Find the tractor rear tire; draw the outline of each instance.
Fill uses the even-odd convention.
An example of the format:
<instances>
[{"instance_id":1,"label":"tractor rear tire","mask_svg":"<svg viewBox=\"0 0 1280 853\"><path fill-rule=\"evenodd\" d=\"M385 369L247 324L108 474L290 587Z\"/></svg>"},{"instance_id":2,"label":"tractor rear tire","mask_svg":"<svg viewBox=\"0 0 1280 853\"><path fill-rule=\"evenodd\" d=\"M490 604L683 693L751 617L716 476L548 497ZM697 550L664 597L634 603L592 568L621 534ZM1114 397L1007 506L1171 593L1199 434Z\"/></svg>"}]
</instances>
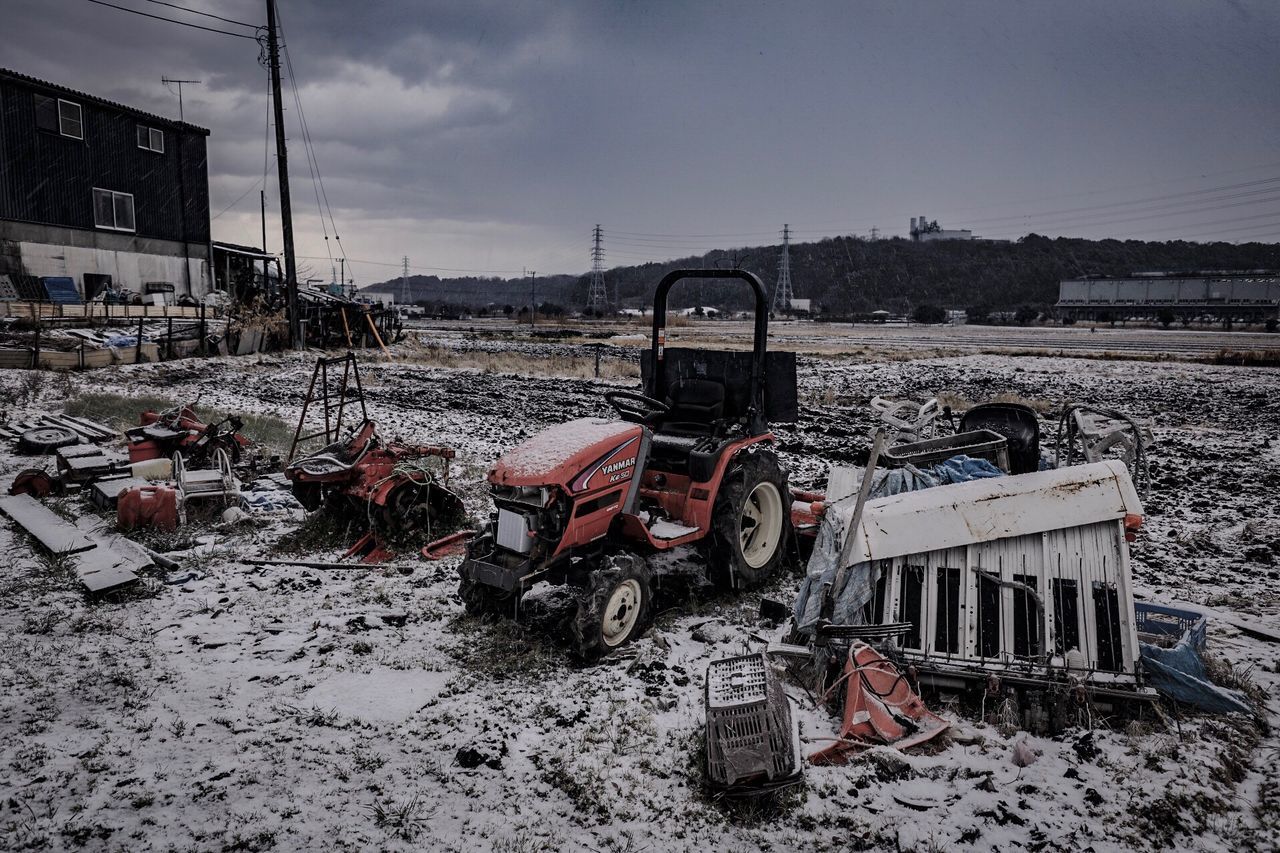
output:
<instances>
[{"instance_id":1,"label":"tractor rear tire","mask_svg":"<svg viewBox=\"0 0 1280 853\"><path fill-rule=\"evenodd\" d=\"M607 556L601 566L591 571L586 584L579 592L577 611L570 624L570 632L577 654L588 663L597 661L638 637L647 629L652 609L651 571L642 557L629 554Z\"/></svg>"},{"instance_id":2,"label":"tractor rear tire","mask_svg":"<svg viewBox=\"0 0 1280 853\"><path fill-rule=\"evenodd\" d=\"M717 588L734 590L756 587L771 578L785 562L787 541L792 534L790 517L791 499L786 476L773 452L766 450L742 451L731 464L721 485L713 511L709 556L709 578Z\"/></svg>"}]
</instances>

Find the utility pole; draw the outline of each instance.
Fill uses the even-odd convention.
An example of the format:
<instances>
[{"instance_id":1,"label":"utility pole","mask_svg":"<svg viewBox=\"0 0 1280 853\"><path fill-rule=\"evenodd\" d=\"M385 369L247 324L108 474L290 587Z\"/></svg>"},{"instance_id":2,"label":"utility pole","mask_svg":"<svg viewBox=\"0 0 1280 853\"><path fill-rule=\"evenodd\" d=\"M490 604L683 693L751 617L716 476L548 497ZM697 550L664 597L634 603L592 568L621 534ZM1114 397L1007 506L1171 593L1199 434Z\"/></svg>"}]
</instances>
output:
<instances>
[{"instance_id":1,"label":"utility pole","mask_svg":"<svg viewBox=\"0 0 1280 853\"><path fill-rule=\"evenodd\" d=\"M185 167L183 161L183 133L174 134L174 139L178 161L179 195L181 214L180 229L183 246L184 268L184 279L186 290L188 295L194 296L191 282L189 244L187 237L187 199L185 187ZM162 76L162 83L167 85L175 82L178 86L180 113L180 121L184 121L184 110L182 94L182 87L183 83L197 84L202 81L196 80L179 80Z\"/></svg>"},{"instance_id":2,"label":"utility pole","mask_svg":"<svg viewBox=\"0 0 1280 853\"><path fill-rule=\"evenodd\" d=\"M345 258L339 258L339 267L338 292L336 295L343 295L345 292Z\"/></svg>"},{"instance_id":3,"label":"utility pole","mask_svg":"<svg viewBox=\"0 0 1280 853\"><path fill-rule=\"evenodd\" d=\"M184 114L182 88L183 84L199 84L203 81L197 80L184 80L169 78L162 76L162 83L166 85L171 84L177 84L180 107L180 121L185 121Z\"/></svg>"},{"instance_id":4,"label":"utility pole","mask_svg":"<svg viewBox=\"0 0 1280 853\"><path fill-rule=\"evenodd\" d=\"M267 231L265 209L265 188L260 191L261 218L262 238L262 245L261 247L263 254L267 254ZM265 264L264 271L265 273Z\"/></svg>"},{"instance_id":5,"label":"utility pole","mask_svg":"<svg viewBox=\"0 0 1280 853\"><path fill-rule=\"evenodd\" d=\"M529 271L530 279L530 325L532 329L535 324L536 312L536 271Z\"/></svg>"},{"instance_id":6,"label":"utility pole","mask_svg":"<svg viewBox=\"0 0 1280 853\"><path fill-rule=\"evenodd\" d=\"M408 304L410 300L410 294L408 285L409 263L409 256L402 256L402 263L401 301L401 304Z\"/></svg>"},{"instance_id":7,"label":"utility pole","mask_svg":"<svg viewBox=\"0 0 1280 853\"><path fill-rule=\"evenodd\" d=\"M587 303L587 309L603 313L607 308L609 299L603 275L603 269L604 251L602 247L602 229L598 223L593 230L593 247L590 254L592 261L592 271Z\"/></svg>"},{"instance_id":8,"label":"utility pole","mask_svg":"<svg viewBox=\"0 0 1280 853\"><path fill-rule=\"evenodd\" d=\"M776 314L790 313L793 296L789 262L789 225L784 223L782 251L779 259L777 283L775 287L772 310Z\"/></svg>"},{"instance_id":9,"label":"utility pole","mask_svg":"<svg viewBox=\"0 0 1280 853\"><path fill-rule=\"evenodd\" d=\"M288 298L287 308L290 345L296 348L303 347L299 312L289 184L280 74L280 63L275 0L266 0L268 21L268 56L274 107L279 188L285 262L285 273Z\"/></svg>"}]
</instances>

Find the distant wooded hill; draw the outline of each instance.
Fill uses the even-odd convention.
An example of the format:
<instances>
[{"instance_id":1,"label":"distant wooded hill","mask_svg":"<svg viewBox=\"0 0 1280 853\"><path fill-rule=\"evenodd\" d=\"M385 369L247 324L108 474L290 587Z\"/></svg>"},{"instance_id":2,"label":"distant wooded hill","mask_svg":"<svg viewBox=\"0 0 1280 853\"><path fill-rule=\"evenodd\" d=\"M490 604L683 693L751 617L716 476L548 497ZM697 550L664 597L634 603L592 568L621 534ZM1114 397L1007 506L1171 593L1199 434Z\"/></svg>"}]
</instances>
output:
<instances>
[{"instance_id":1,"label":"distant wooded hill","mask_svg":"<svg viewBox=\"0 0 1280 853\"><path fill-rule=\"evenodd\" d=\"M952 309L983 307L996 312L1027 306L1048 306L1057 301L1059 279L1098 275L1122 275L1143 271L1280 269L1280 244L1156 242L1041 237L1033 234L1016 242L948 241L917 243L901 238L873 241L850 237L836 237L791 246L791 270L795 298L810 298L828 313L842 315L883 309L904 314L926 304ZM666 272L681 267L739 267L758 274L770 290L776 280L780 245L714 251L666 262L614 268L605 273L610 293L617 292L623 305L636 308L649 302L655 285ZM412 301L441 302L478 309L490 304L522 307L529 303L528 279L441 279L431 275L409 278ZM674 306L713 305L731 308L747 308L746 291L721 281L687 282L672 292ZM541 276L537 282L537 303L551 302L577 311L585 305L589 276ZM399 294L399 279L366 287L364 292Z\"/></svg>"}]
</instances>

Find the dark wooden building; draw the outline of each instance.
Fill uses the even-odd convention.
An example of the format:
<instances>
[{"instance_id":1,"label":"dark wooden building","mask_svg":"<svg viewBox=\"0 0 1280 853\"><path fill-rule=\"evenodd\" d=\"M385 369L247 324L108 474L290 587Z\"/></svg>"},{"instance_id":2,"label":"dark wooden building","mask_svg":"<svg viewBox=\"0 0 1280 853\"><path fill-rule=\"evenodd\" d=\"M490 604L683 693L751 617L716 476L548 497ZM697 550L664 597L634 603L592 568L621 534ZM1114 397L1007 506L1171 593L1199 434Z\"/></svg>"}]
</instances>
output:
<instances>
[{"instance_id":1,"label":"dark wooden building","mask_svg":"<svg viewBox=\"0 0 1280 853\"><path fill-rule=\"evenodd\" d=\"M47 276L71 277L87 299L107 285L145 295L155 293L200 297L211 288L209 199L206 144L209 130L161 117L11 71L0 69L0 274L16 279Z\"/></svg>"}]
</instances>

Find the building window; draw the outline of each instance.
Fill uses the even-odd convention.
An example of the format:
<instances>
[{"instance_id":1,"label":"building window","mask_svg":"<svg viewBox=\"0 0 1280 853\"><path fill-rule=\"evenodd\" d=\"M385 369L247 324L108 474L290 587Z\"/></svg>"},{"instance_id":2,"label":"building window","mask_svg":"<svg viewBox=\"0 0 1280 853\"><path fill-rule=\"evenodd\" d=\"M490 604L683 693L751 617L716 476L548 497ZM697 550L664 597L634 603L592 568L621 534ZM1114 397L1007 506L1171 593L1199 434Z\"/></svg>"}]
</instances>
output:
<instances>
[{"instance_id":1,"label":"building window","mask_svg":"<svg viewBox=\"0 0 1280 853\"><path fill-rule=\"evenodd\" d=\"M137 143L139 148L163 154L164 152L164 136L161 130L141 125L137 125Z\"/></svg>"},{"instance_id":2,"label":"building window","mask_svg":"<svg viewBox=\"0 0 1280 853\"><path fill-rule=\"evenodd\" d=\"M84 140L84 135L82 109L80 105L69 101L39 95L35 95L35 116L37 128L79 140Z\"/></svg>"},{"instance_id":3,"label":"building window","mask_svg":"<svg viewBox=\"0 0 1280 853\"><path fill-rule=\"evenodd\" d=\"M134 199L132 194L94 188L93 193L95 227L114 230L135 232Z\"/></svg>"}]
</instances>

